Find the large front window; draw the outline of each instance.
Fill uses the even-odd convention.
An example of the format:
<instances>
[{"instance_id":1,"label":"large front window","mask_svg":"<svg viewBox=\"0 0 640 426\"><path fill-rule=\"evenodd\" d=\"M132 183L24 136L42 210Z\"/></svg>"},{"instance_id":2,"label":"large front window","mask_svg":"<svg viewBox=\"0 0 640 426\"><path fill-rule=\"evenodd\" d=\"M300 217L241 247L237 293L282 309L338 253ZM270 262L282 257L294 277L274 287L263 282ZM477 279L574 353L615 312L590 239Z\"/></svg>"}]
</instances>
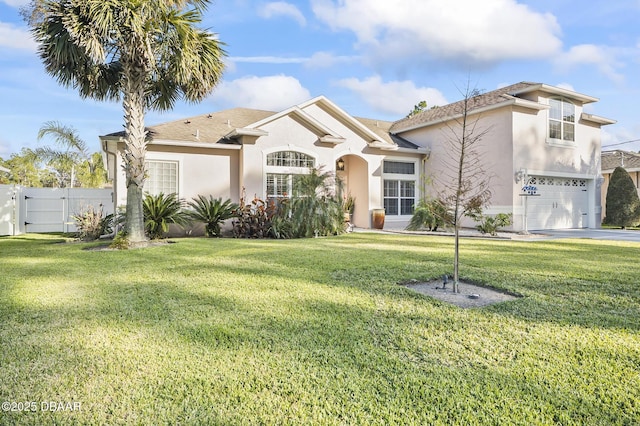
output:
<instances>
[{"instance_id":1,"label":"large front window","mask_svg":"<svg viewBox=\"0 0 640 426\"><path fill-rule=\"evenodd\" d=\"M384 160L383 165L383 199L386 216L401 216L412 215L416 201L416 162Z\"/></svg>"},{"instance_id":2,"label":"large front window","mask_svg":"<svg viewBox=\"0 0 640 426\"><path fill-rule=\"evenodd\" d=\"M178 162L174 161L146 161L145 164L147 171L147 176L144 187L145 191L152 195L167 194L178 193Z\"/></svg>"},{"instance_id":3,"label":"large front window","mask_svg":"<svg viewBox=\"0 0 640 426\"><path fill-rule=\"evenodd\" d=\"M267 173L267 198L288 198L293 194L297 179L301 175L297 174L289 174Z\"/></svg>"},{"instance_id":4,"label":"large front window","mask_svg":"<svg viewBox=\"0 0 640 426\"><path fill-rule=\"evenodd\" d=\"M287 198L292 196L298 177L309 173L309 169L315 167L315 159L309 155L295 151L279 151L267 154L266 159L266 189L266 195L267 199L272 199Z\"/></svg>"},{"instance_id":5,"label":"large front window","mask_svg":"<svg viewBox=\"0 0 640 426\"><path fill-rule=\"evenodd\" d=\"M575 105L563 99L550 99L549 122L549 138L551 139L571 142L575 142Z\"/></svg>"}]
</instances>

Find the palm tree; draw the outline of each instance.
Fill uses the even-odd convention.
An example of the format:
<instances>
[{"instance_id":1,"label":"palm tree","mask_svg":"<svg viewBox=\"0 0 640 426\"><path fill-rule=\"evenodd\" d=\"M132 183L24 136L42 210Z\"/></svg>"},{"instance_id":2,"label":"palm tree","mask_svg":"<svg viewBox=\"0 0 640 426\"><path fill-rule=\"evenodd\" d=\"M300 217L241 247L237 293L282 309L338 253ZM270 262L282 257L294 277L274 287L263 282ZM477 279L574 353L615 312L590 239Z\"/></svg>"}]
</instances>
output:
<instances>
[{"instance_id":1,"label":"palm tree","mask_svg":"<svg viewBox=\"0 0 640 426\"><path fill-rule=\"evenodd\" d=\"M222 76L224 51L213 33L196 28L210 0L34 0L24 14L32 28L35 39L39 44L39 53L47 72L56 78L64 86L77 88L81 96L101 100L122 100L124 112L124 149L123 156L127 190L126 221L125 227L129 240L135 242L145 240L142 208L147 134L144 123L145 111L149 109L167 110L171 108L180 97L192 102L200 101L212 91Z\"/></svg>"},{"instance_id":2,"label":"palm tree","mask_svg":"<svg viewBox=\"0 0 640 426\"><path fill-rule=\"evenodd\" d=\"M69 181L69 186L73 188L76 177L77 167L82 162L86 161L89 168L90 175L95 176L97 172L97 165L94 163L92 154L88 150L86 142L81 139L78 133L73 127L67 126L55 121L50 121L43 124L38 133L38 139L40 140L47 136L52 137L55 143L64 149L59 150L49 147L42 147L37 149L36 152L39 157L59 167L54 166L59 176L61 187L66 186L67 178Z\"/></svg>"}]
</instances>

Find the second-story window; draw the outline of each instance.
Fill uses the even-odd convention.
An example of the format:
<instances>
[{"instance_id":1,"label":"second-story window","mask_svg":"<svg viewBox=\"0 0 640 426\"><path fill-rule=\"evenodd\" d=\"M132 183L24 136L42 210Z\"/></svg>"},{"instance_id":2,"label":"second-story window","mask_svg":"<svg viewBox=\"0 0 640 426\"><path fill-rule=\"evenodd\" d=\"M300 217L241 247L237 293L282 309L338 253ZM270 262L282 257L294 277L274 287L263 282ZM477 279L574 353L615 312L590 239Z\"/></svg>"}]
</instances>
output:
<instances>
[{"instance_id":1,"label":"second-story window","mask_svg":"<svg viewBox=\"0 0 640 426\"><path fill-rule=\"evenodd\" d=\"M575 142L575 105L563 99L550 99L549 124L549 138L551 139L571 142Z\"/></svg>"}]
</instances>

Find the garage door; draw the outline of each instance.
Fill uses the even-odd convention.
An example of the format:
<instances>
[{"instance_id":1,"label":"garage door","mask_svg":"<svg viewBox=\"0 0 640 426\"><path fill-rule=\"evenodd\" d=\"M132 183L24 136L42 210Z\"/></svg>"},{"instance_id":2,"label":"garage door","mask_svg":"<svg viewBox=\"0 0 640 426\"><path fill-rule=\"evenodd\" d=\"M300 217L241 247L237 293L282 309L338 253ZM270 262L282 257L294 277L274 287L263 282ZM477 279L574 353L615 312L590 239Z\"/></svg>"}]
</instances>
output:
<instances>
[{"instance_id":1,"label":"garage door","mask_svg":"<svg viewBox=\"0 0 640 426\"><path fill-rule=\"evenodd\" d=\"M541 176L533 176L530 181L531 185L537 186L537 196L527 197L528 230L555 229L584 228L588 226L588 195L586 179L560 178Z\"/></svg>"}]
</instances>

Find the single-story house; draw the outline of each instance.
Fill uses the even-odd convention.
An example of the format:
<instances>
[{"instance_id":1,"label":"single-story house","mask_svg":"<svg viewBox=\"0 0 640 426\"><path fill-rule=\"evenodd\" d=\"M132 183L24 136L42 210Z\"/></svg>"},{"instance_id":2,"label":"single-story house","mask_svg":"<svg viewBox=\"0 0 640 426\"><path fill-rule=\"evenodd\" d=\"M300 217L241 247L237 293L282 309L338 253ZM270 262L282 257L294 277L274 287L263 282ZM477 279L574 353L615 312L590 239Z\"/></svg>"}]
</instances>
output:
<instances>
[{"instance_id":1,"label":"single-story house","mask_svg":"<svg viewBox=\"0 0 640 426\"><path fill-rule=\"evenodd\" d=\"M385 208L385 228L404 228L410 220L414 206L429 188L423 184L425 176L437 175L446 149L446 130L460 114L460 102L428 110L395 122L353 117L326 97L320 96L279 112L237 108L197 116L149 127L150 140L147 156L148 177L144 189L150 193L175 192L182 198L189 199L199 194L239 201L244 189L248 198L287 197L291 192L294 176L308 172L309 167L319 167L336 173L344 182L344 192L355 197L354 226L366 228L372 227L372 210ZM615 121L583 112L583 106L598 99L568 90L538 83L519 83L477 96L468 114L470 118L480 117L481 122L491 128L484 145L490 173L494 178L493 197L488 213L506 212L514 215L513 230L526 230L525 215L529 229L596 227L600 224L600 191L596 188L600 170L600 127ZM117 206L126 203L125 179L120 155L123 145L121 132L100 137L110 177L114 180ZM521 188L526 182L539 188L537 197L521 197ZM525 213L525 198L529 205Z\"/></svg>"},{"instance_id":2,"label":"single-story house","mask_svg":"<svg viewBox=\"0 0 640 426\"><path fill-rule=\"evenodd\" d=\"M640 194L640 153L620 150L602 152L601 159L601 171L603 179L603 183L601 187L601 198L602 202L603 220L606 213L606 197L611 175L616 167L622 167L628 172Z\"/></svg>"}]
</instances>

